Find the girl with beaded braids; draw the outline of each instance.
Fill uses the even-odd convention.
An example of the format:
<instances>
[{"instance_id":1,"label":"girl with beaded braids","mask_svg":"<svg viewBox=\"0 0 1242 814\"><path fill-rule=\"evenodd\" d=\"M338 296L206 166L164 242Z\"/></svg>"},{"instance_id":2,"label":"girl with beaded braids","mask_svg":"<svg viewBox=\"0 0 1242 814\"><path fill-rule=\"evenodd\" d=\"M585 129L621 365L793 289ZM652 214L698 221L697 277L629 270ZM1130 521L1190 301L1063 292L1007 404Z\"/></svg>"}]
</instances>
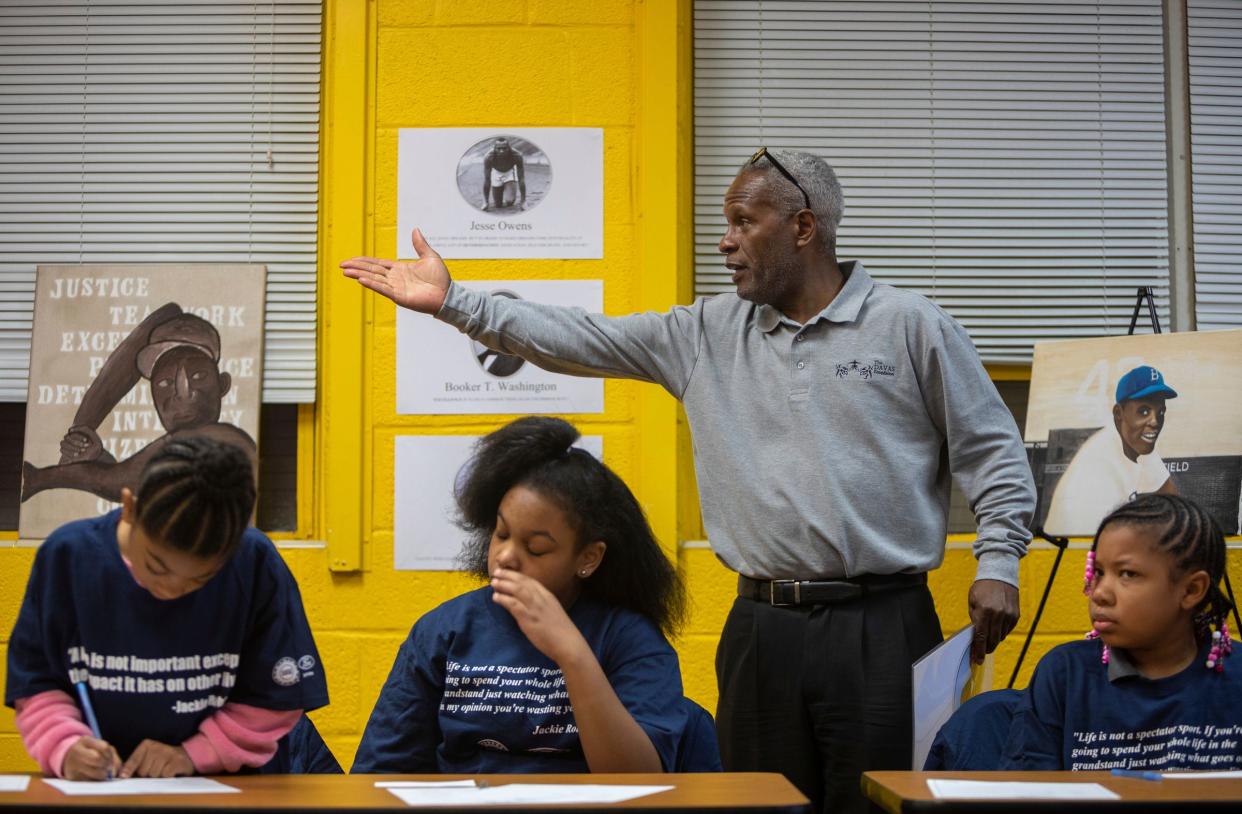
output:
<instances>
[{"instance_id":1,"label":"girl with beaded braids","mask_svg":"<svg viewBox=\"0 0 1242 814\"><path fill-rule=\"evenodd\" d=\"M1202 507L1181 496L1149 493L1116 509L1101 522L1088 558L1085 585L1093 627L1086 640L1056 647L1040 661L1013 723L1002 768L1095 770L1100 769L1242 769L1242 704L1242 666L1225 667L1232 646L1226 619L1233 606L1219 588L1226 566L1225 539L1218 525Z\"/></svg>"},{"instance_id":2,"label":"girl with beaded braids","mask_svg":"<svg viewBox=\"0 0 1242 814\"><path fill-rule=\"evenodd\" d=\"M442 604L419 619L401 647L366 728L351 772L389 773L600 772L673 770L679 741L688 724L677 657L662 633L674 632L682 618L685 594L676 572L659 547L633 494L611 470L585 451L572 446L580 435L571 424L549 417L522 418L482 439L460 478L456 496L460 526L470 535L461 558L464 566L489 584Z\"/></svg>"},{"instance_id":3,"label":"girl with beaded braids","mask_svg":"<svg viewBox=\"0 0 1242 814\"><path fill-rule=\"evenodd\" d=\"M9 646L5 703L16 708L16 721L26 749L46 774L75 780L208 774L258 769L274 758L279 740L310 710L327 704L326 684L295 581L269 539L248 524L256 500L251 461L239 448L202 436L184 435L169 440L144 467L136 490L122 489L120 508L100 517L72 522L54 531L38 550ZM80 690L87 696L99 729L95 735L77 704Z\"/></svg>"}]
</instances>

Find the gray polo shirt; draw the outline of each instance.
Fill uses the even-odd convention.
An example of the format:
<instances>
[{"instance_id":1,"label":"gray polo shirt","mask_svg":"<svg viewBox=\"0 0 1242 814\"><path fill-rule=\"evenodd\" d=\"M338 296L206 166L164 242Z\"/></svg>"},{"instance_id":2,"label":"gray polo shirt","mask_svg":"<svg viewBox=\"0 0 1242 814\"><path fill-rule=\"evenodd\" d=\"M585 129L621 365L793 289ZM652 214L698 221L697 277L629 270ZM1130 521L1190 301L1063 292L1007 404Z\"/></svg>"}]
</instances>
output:
<instances>
[{"instance_id":1,"label":"gray polo shirt","mask_svg":"<svg viewBox=\"0 0 1242 814\"><path fill-rule=\"evenodd\" d=\"M825 310L801 326L774 309L725 293L666 311L608 317L569 307L549 306L471 291L454 282L437 317L497 351L522 357L545 369L577 375L630 378L659 384L683 402L691 426L703 518L712 548L728 567L754 578L824 578L932 570L943 561L951 472L968 499L978 523L976 578L999 579L1017 586L1018 563L1031 536L1026 527L1035 503L1033 482L1019 433L962 326L921 295L874 282L859 262L842 263L847 283Z\"/></svg>"}]
</instances>

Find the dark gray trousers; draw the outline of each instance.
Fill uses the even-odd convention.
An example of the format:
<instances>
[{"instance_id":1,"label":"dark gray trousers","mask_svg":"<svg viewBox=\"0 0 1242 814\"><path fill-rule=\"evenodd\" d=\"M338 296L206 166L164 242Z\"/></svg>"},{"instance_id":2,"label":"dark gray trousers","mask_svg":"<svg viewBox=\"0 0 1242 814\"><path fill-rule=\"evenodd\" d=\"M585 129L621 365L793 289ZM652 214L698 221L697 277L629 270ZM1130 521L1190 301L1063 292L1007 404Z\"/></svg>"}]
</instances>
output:
<instances>
[{"instance_id":1,"label":"dark gray trousers","mask_svg":"<svg viewBox=\"0 0 1242 814\"><path fill-rule=\"evenodd\" d=\"M780 608L737 597L723 629L716 658L719 699L717 729L725 771L781 772L810 799L814 812L865 812L869 808L860 788L860 773L869 770L910 770L912 749L911 664L942 640L940 625L928 587L918 585L869 594L863 598L835 604Z\"/></svg>"}]
</instances>

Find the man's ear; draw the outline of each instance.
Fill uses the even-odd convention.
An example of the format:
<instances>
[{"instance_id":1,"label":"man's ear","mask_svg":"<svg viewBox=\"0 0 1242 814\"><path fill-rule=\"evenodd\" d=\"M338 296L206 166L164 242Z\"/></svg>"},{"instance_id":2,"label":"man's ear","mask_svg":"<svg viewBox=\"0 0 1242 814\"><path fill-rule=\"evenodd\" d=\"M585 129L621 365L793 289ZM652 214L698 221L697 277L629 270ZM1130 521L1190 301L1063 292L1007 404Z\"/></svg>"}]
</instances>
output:
<instances>
[{"instance_id":1,"label":"man's ear","mask_svg":"<svg viewBox=\"0 0 1242 814\"><path fill-rule=\"evenodd\" d=\"M1113 405L1112 412L1115 427L1119 427L1122 419L1122 408L1119 403Z\"/></svg>"},{"instance_id":2,"label":"man's ear","mask_svg":"<svg viewBox=\"0 0 1242 814\"><path fill-rule=\"evenodd\" d=\"M221 398L228 393L231 387L231 375L226 372L221 372L219 376L220 390L220 394Z\"/></svg>"},{"instance_id":3,"label":"man's ear","mask_svg":"<svg viewBox=\"0 0 1242 814\"><path fill-rule=\"evenodd\" d=\"M801 209L795 218L795 244L800 250L818 239L818 225L817 218L810 209Z\"/></svg>"}]
</instances>

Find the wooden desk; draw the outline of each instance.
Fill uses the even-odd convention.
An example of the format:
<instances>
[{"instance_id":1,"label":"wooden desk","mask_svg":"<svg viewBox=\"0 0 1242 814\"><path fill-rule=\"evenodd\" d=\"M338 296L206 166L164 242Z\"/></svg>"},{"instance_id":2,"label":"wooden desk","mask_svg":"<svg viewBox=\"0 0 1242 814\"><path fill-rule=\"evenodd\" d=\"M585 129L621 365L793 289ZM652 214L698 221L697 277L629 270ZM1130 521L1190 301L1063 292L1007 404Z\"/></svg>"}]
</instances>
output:
<instances>
[{"instance_id":1,"label":"wooden desk","mask_svg":"<svg viewBox=\"0 0 1242 814\"><path fill-rule=\"evenodd\" d=\"M483 809L443 808L410 808L388 791L374 786L377 780L437 780L460 779L465 776L353 775L283 775L220 777L215 779L242 790L242 794L141 796L67 796L34 777L25 793L0 793L0 814L20 811L47 814L52 811L131 812L138 814L193 811L238 812L390 812L397 809L424 812L460 812L470 810L491 812L549 810L560 812L598 812L613 808L648 812L686 812L733 811L802 814L809 811L809 801L781 775L772 773L707 773L699 774L651 774L483 775L490 785L522 783L673 785L672 790L606 806L554 806L490 807Z\"/></svg>"},{"instance_id":2,"label":"wooden desk","mask_svg":"<svg viewBox=\"0 0 1242 814\"><path fill-rule=\"evenodd\" d=\"M922 812L938 814L978 814L985 811L1030 814L1090 810L1194 813L1205 811L1242 811L1242 779L1176 779L1157 782L1114 776L1108 772L921 772L878 771L865 773L862 780L864 794L886 811L895 814ZM986 781L1070 782L1096 782L1121 796L1120 801L1110 800L1091 801L947 800L934 798L925 781L930 778L938 778Z\"/></svg>"}]
</instances>

